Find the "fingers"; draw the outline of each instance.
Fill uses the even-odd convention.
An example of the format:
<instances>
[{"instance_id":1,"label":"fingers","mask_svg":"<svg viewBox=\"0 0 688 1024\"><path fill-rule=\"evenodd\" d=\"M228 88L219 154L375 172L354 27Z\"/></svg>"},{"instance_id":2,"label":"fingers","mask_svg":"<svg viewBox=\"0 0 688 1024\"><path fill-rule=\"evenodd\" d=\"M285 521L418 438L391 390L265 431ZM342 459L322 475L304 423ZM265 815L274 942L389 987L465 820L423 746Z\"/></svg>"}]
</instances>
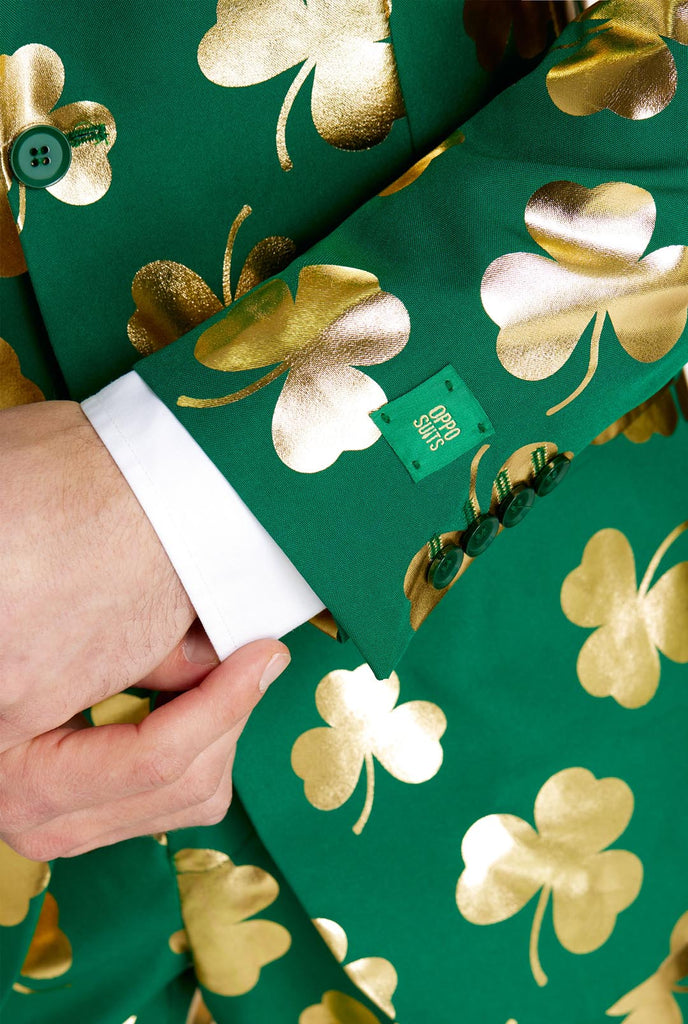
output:
<instances>
[{"instance_id":1,"label":"fingers","mask_svg":"<svg viewBox=\"0 0 688 1024\"><path fill-rule=\"evenodd\" d=\"M149 793L141 794L95 808L88 808L53 820L25 836L25 841L38 841L33 833L39 834L41 844L60 844L60 857L69 857L138 836L168 831L172 829L216 824L225 817L232 800L232 771L237 741L247 719L229 735L217 741L201 754L177 783Z\"/></svg>"},{"instance_id":2,"label":"fingers","mask_svg":"<svg viewBox=\"0 0 688 1024\"><path fill-rule=\"evenodd\" d=\"M111 725L86 729L76 720L25 745L23 760L10 750L0 759L0 774L4 779L0 816L0 836L29 859L50 859L97 837L97 831L128 829L136 822L135 835L162 830L144 820L185 811L206 803L219 788L222 780L222 755L207 753L215 743L222 752L222 741L228 742L231 753L239 733L262 694L261 685L267 685L288 665L289 651L277 641L263 639L238 650L195 688L181 693L137 725ZM89 813L69 821L66 817L90 808L94 824L88 825ZM125 799L144 794L150 798L128 806ZM120 814L134 816L114 820L111 813L118 802ZM105 805L110 805L110 820L100 812ZM12 774L17 776L17 786L11 783ZM224 750L224 764L230 755Z\"/></svg>"},{"instance_id":3,"label":"fingers","mask_svg":"<svg viewBox=\"0 0 688 1024\"><path fill-rule=\"evenodd\" d=\"M207 675L210 669L218 665L219 659L200 621L196 619L182 640L158 667L138 682L137 686L158 690L175 691L185 689L198 683Z\"/></svg>"}]
</instances>

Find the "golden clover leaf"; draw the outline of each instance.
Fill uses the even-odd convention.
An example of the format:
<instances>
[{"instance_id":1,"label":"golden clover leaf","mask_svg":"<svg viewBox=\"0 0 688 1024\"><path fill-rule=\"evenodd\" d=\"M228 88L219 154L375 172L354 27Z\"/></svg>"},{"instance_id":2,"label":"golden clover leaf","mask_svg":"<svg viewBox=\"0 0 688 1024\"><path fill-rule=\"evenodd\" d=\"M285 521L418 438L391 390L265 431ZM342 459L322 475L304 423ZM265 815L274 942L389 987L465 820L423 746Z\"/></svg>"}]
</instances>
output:
<instances>
[{"instance_id":1,"label":"golden clover leaf","mask_svg":"<svg viewBox=\"0 0 688 1024\"><path fill-rule=\"evenodd\" d=\"M676 430L679 420L679 411L670 383L656 394L614 422L593 440L592 444L601 445L612 440L622 433L630 441L635 444L644 444L656 434L666 437L671 436Z\"/></svg>"},{"instance_id":2,"label":"golden clover leaf","mask_svg":"<svg viewBox=\"0 0 688 1024\"><path fill-rule=\"evenodd\" d=\"M53 979L66 973L72 967L72 949L68 938L59 927L59 911L57 903L53 895L48 891L45 896L38 921L20 973L24 977L35 979Z\"/></svg>"},{"instance_id":3,"label":"golden clover leaf","mask_svg":"<svg viewBox=\"0 0 688 1024\"><path fill-rule=\"evenodd\" d=\"M47 191L61 201L73 205L86 205L98 201L108 190L112 178L108 155L116 139L116 127L112 115L103 105L89 101L80 101L54 109L63 91L65 74L61 59L51 48L40 44L26 44L11 55L0 55L0 173L6 194L14 181L9 164L9 149L14 138L24 129L35 124L50 124L65 134L71 145L72 158L68 171L60 180L47 187ZM5 194L0 199L0 226L9 242L1 247L0 276L13 276L25 269L17 231L11 231L8 218L9 205ZM24 225L25 191L21 185L18 229Z\"/></svg>"},{"instance_id":4,"label":"golden clover leaf","mask_svg":"<svg viewBox=\"0 0 688 1024\"><path fill-rule=\"evenodd\" d=\"M319 810L337 809L350 799L357 785L364 765L368 774L365 803L361 816L353 827L354 834L360 834L368 820L374 799L374 759L378 760L385 770L399 781L416 784L427 781L436 775L442 763L443 755L440 739L446 728L446 717L438 706L426 701L414 701L395 707L400 693L400 682L396 673L383 680L377 679L368 665L364 664L352 671L335 670L327 674L317 686L315 698L318 711L329 726L307 730L294 743L291 758L293 770L303 780L306 799Z\"/></svg>"},{"instance_id":5,"label":"golden clover leaf","mask_svg":"<svg viewBox=\"0 0 688 1024\"><path fill-rule=\"evenodd\" d=\"M539 890L541 895L534 916L530 944L530 963L536 982L543 987L549 981L539 962L538 949L539 935L548 901L552 897L554 930L561 944L570 952L580 955L596 950L606 942L615 928L617 915L635 901L642 884L642 864L635 855L624 850L606 850L626 830L633 812L633 794L625 782L617 778L596 779L590 771L577 767L558 772L545 783L536 797L534 812L535 827L512 814L492 814L475 822L463 838L462 852L465 868L459 879L456 892L457 906L464 917L473 924L488 925L502 922L520 912Z\"/></svg>"},{"instance_id":6,"label":"golden clover leaf","mask_svg":"<svg viewBox=\"0 0 688 1024\"><path fill-rule=\"evenodd\" d=\"M40 388L22 374L19 361L15 351L4 339L0 338L0 410L11 407L44 400L44 396Z\"/></svg>"},{"instance_id":7,"label":"golden clover leaf","mask_svg":"<svg viewBox=\"0 0 688 1024\"><path fill-rule=\"evenodd\" d=\"M580 40L562 49L572 49L571 54L551 68L547 76L547 86L551 99L565 113L582 117L607 108L625 118L639 120L654 116L666 108L676 93L677 73L674 59L663 38L669 38L679 43L688 44L688 11L684 0L603 0L582 13L577 20L590 28Z\"/></svg>"},{"instance_id":8,"label":"golden clover leaf","mask_svg":"<svg viewBox=\"0 0 688 1024\"><path fill-rule=\"evenodd\" d=\"M244 295L254 287L286 267L295 254L295 246L292 240L283 236L270 236L257 243L249 253L240 274L234 294L231 285L232 255L238 230L252 212L251 207L245 204L235 219L230 229L224 255L222 275L222 301L199 275L180 263L167 260L155 261L144 266L136 273L132 286L132 295L137 308L128 323L128 334L131 342L142 355L147 355L168 345Z\"/></svg>"},{"instance_id":9,"label":"golden clover leaf","mask_svg":"<svg viewBox=\"0 0 688 1024\"><path fill-rule=\"evenodd\" d=\"M431 151L415 163L389 186L379 193L380 197L386 197L394 194L406 188L419 178L435 159L456 145L461 144L465 141L465 136L460 130L456 130Z\"/></svg>"},{"instance_id":10,"label":"golden clover leaf","mask_svg":"<svg viewBox=\"0 0 688 1024\"><path fill-rule=\"evenodd\" d=\"M362 450L373 444L381 434L368 414L388 401L382 387L353 365L378 365L397 355L408 342L410 327L409 315L400 299L381 290L377 277L364 271L340 266L316 265L301 269L295 300L284 281L276 278L257 288L229 310L228 314L201 334L195 348L195 356L204 366L225 372L238 372L278 364L268 374L244 389L221 398L203 399L180 396L177 405L208 409L244 399L286 373L286 379L274 411L271 434L277 456L293 470L306 473L318 472L332 465L344 450Z\"/></svg>"},{"instance_id":11,"label":"golden clover leaf","mask_svg":"<svg viewBox=\"0 0 688 1024\"><path fill-rule=\"evenodd\" d=\"M684 1018L675 996L688 992L688 987L679 983L688 976L688 911L680 919L672 932L669 955L651 977L623 997L606 1011L608 1016L627 1016L623 1024L683 1024Z\"/></svg>"},{"instance_id":12,"label":"golden clover leaf","mask_svg":"<svg viewBox=\"0 0 688 1024\"><path fill-rule=\"evenodd\" d=\"M525 213L525 224L534 241L551 255L552 259L529 252L511 253L494 260L484 274L481 290L483 306L493 321L501 328L497 340L497 356L507 372L525 381L545 380L562 368L574 351L589 323L595 317L587 374L574 392L547 412L552 415L576 399L587 386L597 369L600 339L607 313L619 342L631 358L647 364L665 356L679 340L688 319L688 246L672 245L641 256L651 240L656 220L656 206L650 193L640 187L620 182L609 182L590 189L572 182L556 181L539 188L529 199Z\"/></svg>"},{"instance_id":13,"label":"golden clover leaf","mask_svg":"<svg viewBox=\"0 0 688 1024\"><path fill-rule=\"evenodd\" d=\"M277 121L276 143L280 164L287 171L293 167L286 145L286 125L295 98L314 68L310 111L317 131L326 142L343 150L367 149L385 140L395 120L405 113L392 45L388 41L391 0L374 0L363 4L354 0L307 0L261 0L260 4L243 3L237 6L235 0L218 0L217 22L204 36L197 51L200 69L209 80L224 87L247 87L266 81L298 65L302 65L288 90Z\"/></svg>"},{"instance_id":14,"label":"golden clover leaf","mask_svg":"<svg viewBox=\"0 0 688 1024\"><path fill-rule=\"evenodd\" d=\"M321 1003L307 1008L300 1014L298 1024L380 1024L378 1018L362 1004L348 995L335 990L331 990L324 993Z\"/></svg>"},{"instance_id":15,"label":"golden clover leaf","mask_svg":"<svg viewBox=\"0 0 688 1024\"><path fill-rule=\"evenodd\" d=\"M529 59L534 58L544 50L548 43L551 26L558 34L563 28L566 20L558 14L556 3L524 3L520 0L465 0L463 15L464 26L467 34L475 42L477 58L482 67L489 71L495 70L503 58L512 32L515 49L522 58Z\"/></svg>"},{"instance_id":16,"label":"golden clover leaf","mask_svg":"<svg viewBox=\"0 0 688 1024\"><path fill-rule=\"evenodd\" d=\"M316 918L313 923L338 963L342 964L346 973L353 982L365 995L391 1018L396 1015L392 1000L398 981L397 972L388 959L377 957L365 957L345 964L348 946L348 940L344 929L335 921L325 918Z\"/></svg>"},{"instance_id":17,"label":"golden clover leaf","mask_svg":"<svg viewBox=\"0 0 688 1024\"><path fill-rule=\"evenodd\" d=\"M0 840L0 927L11 927L21 923L27 916L32 898L40 894L48 885L51 873L49 864L30 860L17 853L5 843Z\"/></svg>"},{"instance_id":18,"label":"golden clover leaf","mask_svg":"<svg viewBox=\"0 0 688 1024\"><path fill-rule=\"evenodd\" d=\"M214 1019L203 998L203 994L201 989L197 988L194 993L188 1010L185 1024L216 1024Z\"/></svg>"},{"instance_id":19,"label":"golden clover leaf","mask_svg":"<svg viewBox=\"0 0 688 1024\"><path fill-rule=\"evenodd\" d=\"M671 568L651 587L651 582L667 550L688 527L687 521L672 531L654 554L638 587L633 551L624 534L616 529L604 529L595 534L586 546L581 564L565 578L561 593L561 606L566 617L578 626L596 629L583 644L577 663L578 679L589 694L599 697L611 696L623 707L636 708L646 705L654 696L660 680L660 665L657 649L676 663L688 662L688 560Z\"/></svg>"},{"instance_id":20,"label":"golden clover leaf","mask_svg":"<svg viewBox=\"0 0 688 1024\"><path fill-rule=\"evenodd\" d=\"M191 949L198 981L211 991L224 996L236 996L250 991L258 982L262 967L285 955L291 944L290 934L283 925L267 920L248 920L275 902L279 893L278 883L269 873L256 866L236 866L224 852L208 849L182 849L174 855L185 934L176 933L170 946L176 951Z\"/></svg>"}]
</instances>

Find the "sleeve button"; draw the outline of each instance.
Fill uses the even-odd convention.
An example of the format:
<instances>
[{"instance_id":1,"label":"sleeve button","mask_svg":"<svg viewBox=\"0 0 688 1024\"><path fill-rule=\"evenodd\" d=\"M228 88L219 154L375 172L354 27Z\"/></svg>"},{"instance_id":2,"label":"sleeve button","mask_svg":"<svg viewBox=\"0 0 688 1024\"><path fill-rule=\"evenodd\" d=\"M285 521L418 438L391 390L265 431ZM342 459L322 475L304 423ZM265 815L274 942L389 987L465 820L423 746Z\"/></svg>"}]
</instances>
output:
<instances>
[{"instance_id":1,"label":"sleeve button","mask_svg":"<svg viewBox=\"0 0 688 1024\"><path fill-rule=\"evenodd\" d=\"M464 555L460 547L449 541L432 560L428 568L428 580L435 590L445 589L453 580L461 567Z\"/></svg>"},{"instance_id":2,"label":"sleeve button","mask_svg":"<svg viewBox=\"0 0 688 1024\"><path fill-rule=\"evenodd\" d=\"M536 494L540 497L550 494L562 481L568 472L570 467L571 461L566 455L560 453L556 455L541 469L536 473L532 483Z\"/></svg>"},{"instance_id":3,"label":"sleeve button","mask_svg":"<svg viewBox=\"0 0 688 1024\"><path fill-rule=\"evenodd\" d=\"M532 487L521 484L513 488L500 503L497 510L497 514L500 521L505 528L510 528L520 524L534 505L536 495Z\"/></svg>"},{"instance_id":4,"label":"sleeve button","mask_svg":"<svg viewBox=\"0 0 688 1024\"><path fill-rule=\"evenodd\" d=\"M14 177L22 184L31 188L47 188L63 178L71 165L72 151L68 139L60 130L51 125L35 125L21 132L13 141L9 156L10 164Z\"/></svg>"},{"instance_id":5,"label":"sleeve button","mask_svg":"<svg viewBox=\"0 0 688 1024\"><path fill-rule=\"evenodd\" d=\"M486 513L475 519L461 535L461 545L465 553L472 558L476 557L484 552L494 540L499 530L500 523L496 517Z\"/></svg>"}]
</instances>

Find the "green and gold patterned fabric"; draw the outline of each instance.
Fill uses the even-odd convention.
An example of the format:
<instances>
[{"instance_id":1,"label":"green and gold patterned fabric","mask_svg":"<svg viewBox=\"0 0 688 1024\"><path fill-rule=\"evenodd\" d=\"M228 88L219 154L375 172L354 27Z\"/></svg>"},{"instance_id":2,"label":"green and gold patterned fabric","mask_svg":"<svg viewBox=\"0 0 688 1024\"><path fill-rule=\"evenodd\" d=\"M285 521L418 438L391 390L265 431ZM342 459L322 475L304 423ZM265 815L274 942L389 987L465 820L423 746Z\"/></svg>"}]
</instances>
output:
<instances>
[{"instance_id":1,"label":"green and gold patterned fabric","mask_svg":"<svg viewBox=\"0 0 688 1024\"><path fill-rule=\"evenodd\" d=\"M293 662L253 715L237 752L235 801L220 825L144 837L49 865L31 863L0 844L0 1019L15 1024L376 1024L427 1021L433 1024L679 1024L688 1018L688 743L688 427L682 367L688 360L688 8L678 0L600 0L565 28L562 4L464 0L237 0L120 7L11 1L1 28L0 127L4 192L0 205L0 407L61 396L81 400L133 366L214 461L328 606L343 644L306 625L287 637ZM24 188L7 158L17 133L36 123L60 129L72 149L70 171L47 189ZM92 712L93 723L147 714L151 705L130 693Z\"/></svg>"}]
</instances>

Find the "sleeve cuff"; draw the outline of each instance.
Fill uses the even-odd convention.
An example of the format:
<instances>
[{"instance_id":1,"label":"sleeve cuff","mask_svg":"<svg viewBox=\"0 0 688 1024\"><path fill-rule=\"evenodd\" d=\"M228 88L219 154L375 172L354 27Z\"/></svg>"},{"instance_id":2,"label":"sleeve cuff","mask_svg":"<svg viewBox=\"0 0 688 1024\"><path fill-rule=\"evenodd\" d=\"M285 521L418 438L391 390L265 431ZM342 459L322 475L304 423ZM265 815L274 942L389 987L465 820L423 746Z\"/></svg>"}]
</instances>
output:
<instances>
[{"instance_id":1,"label":"sleeve cuff","mask_svg":"<svg viewBox=\"0 0 688 1024\"><path fill-rule=\"evenodd\" d=\"M323 603L198 444L138 374L130 371L81 404L84 412L128 482L161 541L221 661L239 647L258 638L283 636L324 609Z\"/></svg>"}]
</instances>

